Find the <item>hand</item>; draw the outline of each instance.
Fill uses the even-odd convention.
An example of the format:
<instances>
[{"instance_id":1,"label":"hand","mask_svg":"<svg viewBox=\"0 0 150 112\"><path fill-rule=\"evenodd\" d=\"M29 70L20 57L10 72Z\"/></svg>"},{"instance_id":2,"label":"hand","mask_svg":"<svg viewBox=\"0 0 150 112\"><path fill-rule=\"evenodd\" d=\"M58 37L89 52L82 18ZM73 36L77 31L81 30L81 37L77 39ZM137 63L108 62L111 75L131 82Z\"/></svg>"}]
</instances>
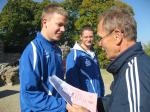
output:
<instances>
[{"instance_id":1,"label":"hand","mask_svg":"<svg viewBox=\"0 0 150 112\"><path fill-rule=\"evenodd\" d=\"M73 104L71 106L68 102L66 107L68 111L69 112L91 112L89 110L81 106Z\"/></svg>"}]
</instances>

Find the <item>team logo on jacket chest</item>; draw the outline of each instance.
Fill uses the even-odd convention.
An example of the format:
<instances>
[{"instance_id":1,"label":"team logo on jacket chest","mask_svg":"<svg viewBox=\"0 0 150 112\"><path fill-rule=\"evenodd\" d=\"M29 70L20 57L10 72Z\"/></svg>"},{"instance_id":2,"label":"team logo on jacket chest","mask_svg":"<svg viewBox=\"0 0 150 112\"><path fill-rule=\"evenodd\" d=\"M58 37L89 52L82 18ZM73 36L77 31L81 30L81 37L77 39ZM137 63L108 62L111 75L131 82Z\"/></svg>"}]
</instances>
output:
<instances>
[{"instance_id":1,"label":"team logo on jacket chest","mask_svg":"<svg viewBox=\"0 0 150 112\"><path fill-rule=\"evenodd\" d=\"M91 64L90 60L86 59L85 62L85 66L88 66L86 67L91 66Z\"/></svg>"}]
</instances>

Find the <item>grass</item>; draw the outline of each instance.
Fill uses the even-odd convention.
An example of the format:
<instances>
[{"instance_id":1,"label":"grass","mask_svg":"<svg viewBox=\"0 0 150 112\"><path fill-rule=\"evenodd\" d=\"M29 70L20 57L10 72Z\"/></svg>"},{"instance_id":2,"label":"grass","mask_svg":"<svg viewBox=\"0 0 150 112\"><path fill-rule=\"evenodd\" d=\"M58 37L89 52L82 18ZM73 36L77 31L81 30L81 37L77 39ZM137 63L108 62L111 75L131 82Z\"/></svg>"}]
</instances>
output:
<instances>
[{"instance_id":1,"label":"grass","mask_svg":"<svg viewBox=\"0 0 150 112\"><path fill-rule=\"evenodd\" d=\"M105 95L110 94L111 93L110 88L110 86L113 80L113 76L104 69L101 69L101 74L104 82L105 90Z\"/></svg>"},{"instance_id":2,"label":"grass","mask_svg":"<svg viewBox=\"0 0 150 112\"><path fill-rule=\"evenodd\" d=\"M16 85L12 86L6 86L0 87L0 112L20 112L19 96L19 91L20 85ZM105 95L110 93L110 85L113 79L111 74L110 74L103 69L101 69L102 75L103 81L104 79L105 91Z\"/></svg>"}]
</instances>

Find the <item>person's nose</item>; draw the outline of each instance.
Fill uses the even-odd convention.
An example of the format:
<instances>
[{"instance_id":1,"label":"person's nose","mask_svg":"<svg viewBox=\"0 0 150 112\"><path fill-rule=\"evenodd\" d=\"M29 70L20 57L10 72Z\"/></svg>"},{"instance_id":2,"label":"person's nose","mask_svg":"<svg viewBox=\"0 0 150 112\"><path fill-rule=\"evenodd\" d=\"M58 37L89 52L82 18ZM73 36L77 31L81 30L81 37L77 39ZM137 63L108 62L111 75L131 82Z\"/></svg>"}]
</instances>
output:
<instances>
[{"instance_id":1,"label":"person's nose","mask_svg":"<svg viewBox=\"0 0 150 112\"><path fill-rule=\"evenodd\" d=\"M65 27L63 25L61 28L62 33L63 32L65 31Z\"/></svg>"}]
</instances>

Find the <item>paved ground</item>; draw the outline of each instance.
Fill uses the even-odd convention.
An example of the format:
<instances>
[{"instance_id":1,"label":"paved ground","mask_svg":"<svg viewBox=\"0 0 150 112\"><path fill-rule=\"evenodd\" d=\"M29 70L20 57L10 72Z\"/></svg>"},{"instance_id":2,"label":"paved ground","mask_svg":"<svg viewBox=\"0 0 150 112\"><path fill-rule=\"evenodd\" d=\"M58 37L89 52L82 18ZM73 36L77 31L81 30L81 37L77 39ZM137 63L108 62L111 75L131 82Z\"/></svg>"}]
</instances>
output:
<instances>
[{"instance_id":1,"label":"paved ground","mask_svg":"<svg viewBox=\"0 0 150 112\"><path fill-rule=\"evenodd\" d=\"M19 103L19 87L21 86L17 85L14 85L16 86L6 86L0 87L0 112L20 112Z\"/></svg>"},{"instance_id":2,"label":"paved ground","mask_svg":"<svg viewBox=\"0 0 150 112\"><path fill-rule=\"evenodd\" d=\"M16 85L14 86L6 86L0 87L0 112L20 112L20 108L18 107L20 107L19 102L19 91L20 85ZM110 92L110 85L112 81L112 76L105 71L106 70L101 70L102 74L103 74L102 77L103 77L106 91L105 94L111 93Z\"/></svg>"}]
</instances>

